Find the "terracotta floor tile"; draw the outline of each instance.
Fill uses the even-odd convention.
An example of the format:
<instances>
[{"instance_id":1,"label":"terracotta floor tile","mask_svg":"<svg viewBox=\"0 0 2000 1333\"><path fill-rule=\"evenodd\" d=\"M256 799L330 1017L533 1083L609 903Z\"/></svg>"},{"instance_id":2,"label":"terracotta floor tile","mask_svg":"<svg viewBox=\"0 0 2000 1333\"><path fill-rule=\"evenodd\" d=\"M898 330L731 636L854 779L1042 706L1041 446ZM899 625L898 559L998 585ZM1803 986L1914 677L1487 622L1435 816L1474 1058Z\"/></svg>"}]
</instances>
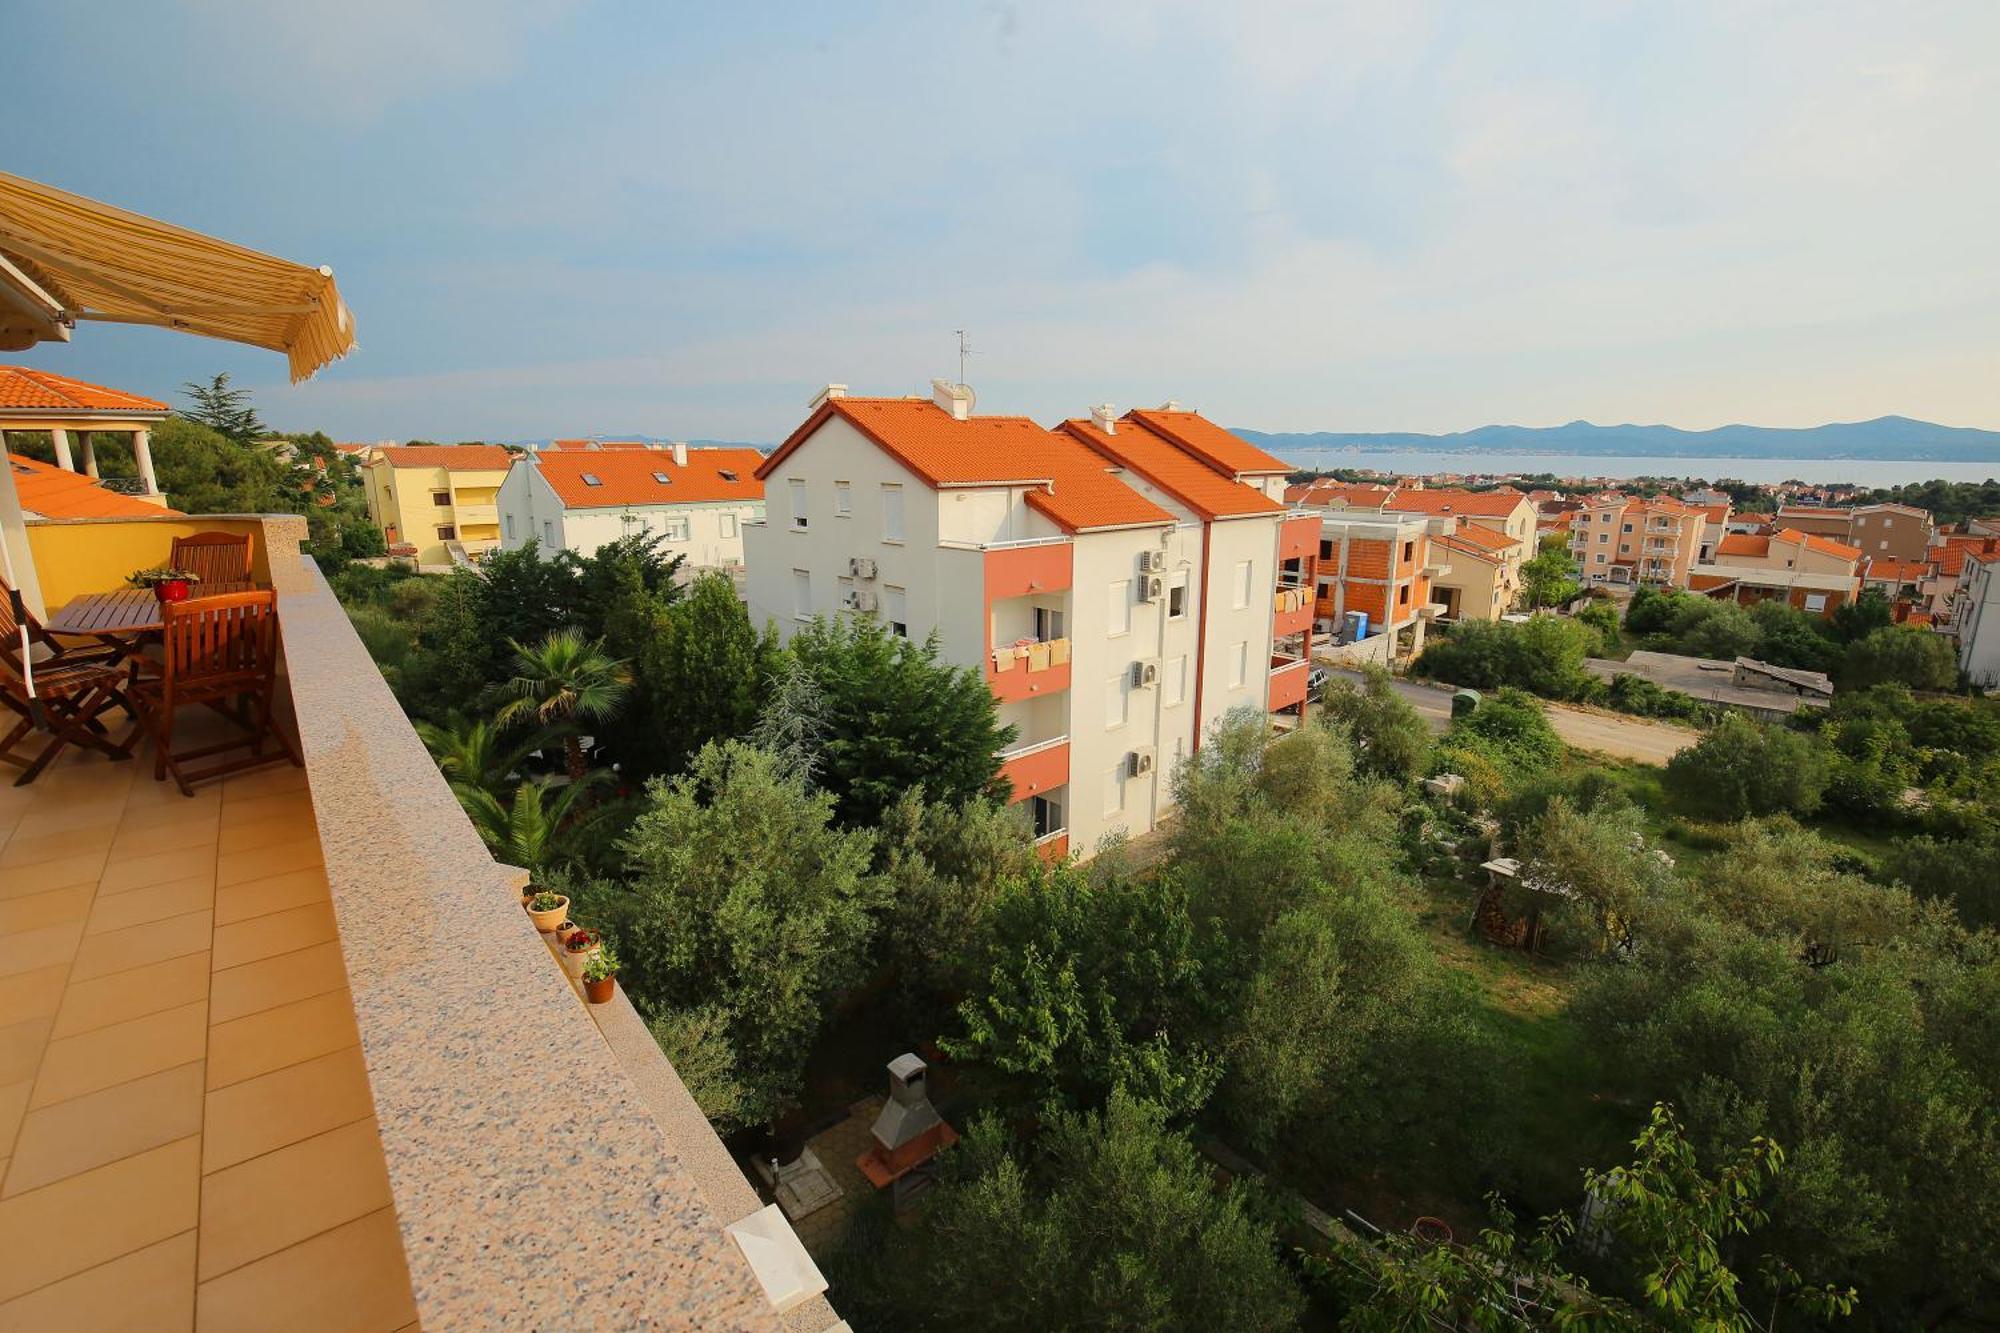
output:
<instances>
[{"instance_id":1,"label":"terracotta floor tile","mask_svg":"<svg viewBox=\"0 0 2000 1333\"><path fill-rule=\"evenodd\" d=\"M11 1147L20 1124L25 1116L32 1087L32 1080L25 1080L19 1083L0 1086L0 1147Z\"/></svg>"},{"instance_id":2,"label":"terracotta floor tile","mask_svg":"<svg viewBox=\"0 0 2000 1333\"><path fill-rule=\"evenodd\" d=\"M81 856L95 849L101 852L117 832L117 813L113 812L99 823L32 836L15 832L0 851L0 869L11 871L38 863Z\"/></svg>"},{"instance_id":3,"label":"terracotta floor tile","mask_svg":"<svg viewBox=\"0 0 2000 1333\"><path fill-rule=\"evenodd\" d=\"M386 1208L208 1282L198 1288L196 1323L197 1333L235 1333L239 1330L306 1327L390 1333L417 1318L394 1210Z\"/></svg>"},{"instance_id":4,"label":"terracotta floor tile","mask_svg":"<svg viewBox=\"0 0 2000 1333\"><path fill-rule=\"evenodd\" d=\"M323 867L311 867L262 879L228 885L217 891L215 905L217 927L329 899L329 888Z\"/></svg>"},{"instance_id":5,"label":"terracotta floor tile","mask_svg":"<svg viewBox=\"0 0 2000 1333\"><path fill-rule=\"evenodd\" d=\"M0 898L8 899L97 881L106 864L104 848L85 850L63 858L13 868L0 877Z\"/></svg>"},{"instance_id":6,"label":"terracotta floor tile","mask_svg":"<svg viewBox=\"0 0 2000 1333\"><path fill-rule=\"evenodd\" d=\"M47 1042L52 1022L50 1017L43 1015L0 1026L0 1084L12 1084L33 1078Z\"/></svg>"},{"instance_id":7,"label":"terracotta floor tile","mask_svg":"<svg viewBox=\"0 0 2000 1333\"><path fill-rule=\"evenodd\" d=\"M375 1121L371 1118L349 1124L207 1175L202 1182L199 1277L203 1281L392 1204L390 1187Z\"/></svg>"},{"instance_id":8,"label":"terracotta floor tile","mask_svg":"<svg viewBox=\"0 0 2000 1333\"><path fill-rule=\"evenodd\" d=\"M0 1191L0 1197L10 1197L131 1155L201 1132L203 1117L203 1073L199 1060L54 1105L30 1111L21 1126L13 1153L19 1164Z\"/></svg>"},{"instance_id":9,"label":"terracotta floor tile","mask_svg":"<svg viewBox=\"0 0 2000 1333\"><path fill-rule=\"evenodd\" d=\"M356 1045L208 1093L203 1132L203 1170L211 1172L243 1162L273 1150L371 1116L373 1108L362 1052Z\"/></svg>"},{"instance_id":10,"label":"terracotta floor tile","mask_svg":"<svg viewBox=\"0 0 2000 1333\"><path fill-rule=\"evenodd\" d=\"M89 915L91 902L95 895L95 885L83 883L71 887L0 900L0 934L36 929L85 918Z\"/></svg>"},{"instance_id":11,"label":"terracotta floor tile","mask_svg":"<svg viewBox=\"0 0 2000 1333\"><path fill-rule=\"evenodd\" d=\"M321 845L315 832L307 832L292 841L218 855L217 885L229 885L323 864Z\"/></svg>"},{"instance_id":12,"label":"terracotta floor tile","mask_svg":"<svg viewBox=\"0 0 2000 1333\"><path fill-rule=\"evenodd\" d=\"M320 945L214 973L209 987L211 1025L232 1021L257 1012L329 992L348 989L344 961L337 941Z\"/></svg>"},{"instance_id":13,"label":"terracotta floor tile","mask_svg":"<svg viewBox=\"0 0 2000 1333\"><path fill-rule=\"evenodd\" d=\"M215 846L219 837L218 825L214 820L162 821L135 828L121 827L111 841L108 859L116 861L181 849Z\"/></svg>"},{"instance_id":14,"label":"terracotta floor tile","mask_svg":"<svg viewBox=\"0 0 2000 1333\"><path fill-rule=\"evenodd\" d=\"M258 822L283 815L299 816L305 823L313 823L314 817L311 794L309 790L302 787L286 791L259 795L231 795L226 806L229 821L238 824Z\"/></svg>"},{"instance_id":15,"label":"terracotta floor tile","mask_svg":"<svg viewBox=\"0 0 2000 1333\"><path fill-rule=\"evenodd\" d=\"M39 1108L203 1058L207 1031L205 1002L199 1001L49 1043L30 1104Z\"/></svg>"},{"instance_id":16,"label":"terracotta floor tile","mask_svg":"<svg viewBox=\"0 0 2000 1333\"><path fill-rule=\"evenodd\" d=\"M87 1330L97 1333L187 1333L194 1320L196 1232L190 1230L47 1286L0 1306L0 1330L68 1329Z\"/></svg>"},{"instance_id":17,"label":"terracotta floor tile","mask_svg":"<svg viewBox=\"0 0 2000 1333\"><path fill-rule=\"evenodd\" d=\"M149 750L145 758L144 778L132 784L125 808L127 814L149 814L154 811L171 810L209 817L219 812L223 800L220 785L212 784L196 788L192 797L183 795L170 779L156 782L151 779L152 769Z\"/></svg>"},{"instance_id":18,"label":"terracotta floor tile","mask_svg":"<svg viewBox=\"0 0 2000 1333\"><path fill-rule=\"evenodd\" d=\"M37 802L32 808L24 808L14 826L14 837L37 837L102 826L117 826L121 824L126 801L121 799L105 800L58 803L46 800Z\"/></svg>"},{"instance_id":19,"label":"terracotta floor tile","mask_svg":"<svg viewBox=\"0 0 2000 1333\"><path fill-rule=\"evenodd\" d=\"M86 936L97 935L199 911L212 906L214 887L208 877L193 877L99 898L86 926Z\"/></svg>"},{"instance_id":20,"label":"terracotta floor tile","mask_svg":"<svg viewBox=\"0 0 2000 1333\"><path fill-rule=\"evenodd\" d=\"M309 789L307 770L287 763L254 771L226 779L223 785L223 799L226 808L231 802Z\"/></svg>"},{"instance_id":21,"label":"terracotta floor tile","mask_svg":"<svg viewBox=\"0 0 2000 1333\"><path fill-rule=\"evenodd\" d=\"M0 977L0 1014L14 1015L21 1019L54 1014L62 1002L68 967L65 962Z\"/></svg>"},{"instance_id":22,"label":"terracotta floor tile","mask_svg":"<svg viewBox=\"0 0 2000 1333\"><path fill-rule=\"evenodd\" d=\"M0 1202L0 1252L8 1258L0 1267L0 1300L5 1300L187 1231L197 1224L199 1212L199 1143L190 1137Z\"/></svg>"},{"instance_id":23,"label":"terracotta floor tile","mask_svg":"<svg viewBox=\"0 0 2000 1333\"><path fill-rule=\"evenodd\" d=\"M221 805L219 791L213 788L201 788L194 799L182 798L169 782L159 786L174 798L171 802L162 797L158 799L144 799L136 788L124 807L120 817L119 830L121 834L168 825L200 826L214 833L218 828Z\"/></svg>"},{"instance_id":24,"label":"terracotta floor tile","mask_svg":"<svg viewBox=\"0 0 2000 1333\"><path fill-rule=\"evenodd\" d=\"M268 814L246 816L235 806L230 807L228 817L222 821L218 841L221 852L233 853L286 842L299 838L317 838L317 829L309 799L301 792L268 799L282 805L268 805L264 800L254 803L258 808L269 810Z\"/></svg>"},{"instance_id":25,"label":"terracotta floor tile","mask_svg":"<svg viewBox=\"0 0 2000 1333\"><path fill-rule=\"evenodd\" d=\"M219 927L214 932L212 966L219 971L336 939L337 931L330 901L320 901Z\"/></svg>"},{"instance_id":26,"label":"terracotta floor tile","mask_svg":"<svg viewBox=\"0 0 2000 1333\"><path fill-rule=\"evenodd\" d=\"M98 881L100 896L118 893L191 877L206 877L213 881L216 865L216 855L212 848L194 847L112 861L106 864Z\"/></svg>"},{"instance_id":27,"label":"terracotta floor tile","mask_svg":"<svg viewBox=\"0 0 2000 1333\"><path fill-rule=\"evenodd\" d=\"M213 932L211 911L202 910L118 930L87 936L77 950L70 984L208 949Z\"/></svg>"},{"instance_id":28,"label":"terracotta floor tile","mask_svg":"<svg viewBox=\"0 0 2000 1333\"><path fill-rule=\"evenodd\" d=\"M70 984L62 997L52 1037L67 1037L200 1000L209 990L209 959L203 951Z\"/></svg>"},{"instance_id":29,"label":"terracotta floor tile","mask_svg":"<svg viewBox=\"0 0 2000 1333\"><path fill-rule=\"evenodd\" d=\"M10 976L70 962L75 956L82 933L83 921L72 921L31 930L0 934L0 976Z\"/></svg>"},{"instance_id":30,"label":"terracotta floor tile","mask_svg":"<svg viewBox=\"0 0 2000 1333\"><path fill-rule=\"evenodd\" d=\"M358 1043L359 1037L348 993L344 989L278 1007L215 1026L210 1033L208 1052L208 1088L216 1089Z\"/></svg>"}]
</instances>

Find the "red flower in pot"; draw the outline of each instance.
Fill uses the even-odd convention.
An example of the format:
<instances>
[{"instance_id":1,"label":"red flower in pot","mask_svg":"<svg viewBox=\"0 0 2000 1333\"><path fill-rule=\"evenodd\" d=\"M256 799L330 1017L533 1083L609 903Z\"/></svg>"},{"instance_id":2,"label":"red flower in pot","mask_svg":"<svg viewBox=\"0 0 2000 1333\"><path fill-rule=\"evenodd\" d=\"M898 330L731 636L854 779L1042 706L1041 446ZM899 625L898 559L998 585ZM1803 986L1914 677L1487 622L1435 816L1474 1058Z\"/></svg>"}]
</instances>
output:
<instances>
[{"instance_id":1,"label":"red flower in pot","mask_svg":"<svg viewBox=\"0 0 2000 1333\"><path fill-rule=\"evenodd\" d=\"M136 572L127 578L132 586L150 588L160 603L185 601L190 597L192 585L200 581L199 576L193 572L170 567L159 567Z\"/></svg>"}]
</instances>

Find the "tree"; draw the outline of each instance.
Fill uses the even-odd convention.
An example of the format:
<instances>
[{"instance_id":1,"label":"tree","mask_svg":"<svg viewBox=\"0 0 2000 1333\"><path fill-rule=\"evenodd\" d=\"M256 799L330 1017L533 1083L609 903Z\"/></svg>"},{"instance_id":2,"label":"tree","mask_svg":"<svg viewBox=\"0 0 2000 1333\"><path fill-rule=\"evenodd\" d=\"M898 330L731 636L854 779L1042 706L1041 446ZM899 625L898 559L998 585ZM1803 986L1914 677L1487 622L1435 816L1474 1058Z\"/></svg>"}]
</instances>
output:
<instances>
[{"instance_id":1,"label":"tree","mask_svg":"<svg viewBox=\"0 0 2000 1333\"><path fill-rule=\"evenodd\" d=\"M864 976L876 912L883 906L887 887L870 871L874 834L834 827L832 795L811 790L772 755L738 741L704 746L684 775L649 782L645 805L622 842L630 871L625 883L601 896L604 924L625 963L620 982L648 1015L715 1005L725 1015L743 1123L761 1123L784 1113L800 1092L806 1058L832 997Z\"/></svg>"},{"instance_id":2,"label":"tree","mask_svg":"<svg viewBox=\"0 0 2000 1333\"><path fill-rule=\"evenodd\" d=\"M1567 748L1548 720L1540 702L1520 690L1503 688L1492 697L1482 700L1474 710L1454 720L1446 734L1445 742L1454 747L1480 749L1523 771L1550 767L1560 762Z\"/></svg>"},{"instance_id":3,"label":"tree","mask_svg":"<svg viewBox=\"0 0 2000 1333\"><path fill-rule=\"evenodd\" d=\"M1825 672L1833 670L1840 658L1839 646L1823 631L1824 619L1810 615L1778 600L1763 600L1751 607L1749 613L1759 635L1756 653L1757 659L1779 666Z\"/></svg>"},{"instance_id":4,"label":"tree","mask_svg":"<svg viewBox=\"0 0 2000 1333\"><path fill-rule=\"evenodd\" d=\"M1545 539L1536 554L1521 565L1521 605L1528 610L1565 605L1583 591L1577 579L1577 565L1569 550L1566 534Z\"/></svg>"},{"instance_id":5,"label":"tree","mask_svg":"<svg viewBox=\"0 0 2000 1333\"><path fill-rule=\"evenodd\" d=\"M1616 655L1623 645L1619 630L1619 617L1615 605L1607 599L1593 599L1575 613L1573 620L1596 631L1597 641L1594 646L1594 656L1607 657Z\"/></svg>"},{"instance_id":6,"label":"tree","mask_svg":"<svg viewBox=\"0 0 2000 1333\"><path fill-rule=\"evenodd\" d=\"M652 699L653 734L646 754L655 772L675 772L709 742L746 737L756 725L760 707L770 696L781 653L773 627L757 633L728 576L710 572L695 579L682 598L662 614L655 633L640 650L638 679Z\"/></svg>"},{"instance_id":7,"label":"tree","mask_svg":"<svg viewBox=\"0 0 2000 1333\"><path fill-rule=\"evenodd\" d=\"M580 741L579 724L605 722L617 713L629 690L631 677L623 662L607 656L598 643L585 642L575 631L560 631L531 648L510 640L515 656L515 673L506 686L513 696L496 714L496 721L505 726L532 719L542 727L561 729L568 772L572 782L581 782L589 771Z\"/></svg>"},{"instance_id":8,"label":"tree","mask_svg":"<svg viewBox=\"0 0 2000 1333\"><path fill-rule=\"evenodd\" d=\"M1556 914L1588 929L1594 946L1601 950L1630 941L1636 924L1660 901L1672 880L1670 870L1643 838L1644 820L1640 811L1627 805L1606 806L1584 813L1559 794L1550 800L1544 812L1522 831L1519 841L1525 854L1522 878L1531 888L1556 895Z\"/></svg>"},{"instance_id":9,"label":"tree","mask_svg":"<svg viewBox=\"0 0 2000 1333\"><path fill-rule=\"evenodd\" d=\"M718 1132L726 1133L746 1124L743 1114L749 1094L736 1075L736 1053L729 1036L730 1014L723 1006L710 1004L665 1011L648 1023L649 1031L686 1089Z\"/></svg>"},{"instance_id":10,"label":"tree","mask_svg":"<svg viewBox=\"0 0 2000 1333\"><path fill-rule=\"evenodd\" d=\"M851 1244L837 1269L845 1314L855 1305L878 1322L922 1330L1143 1329L1281 1330L1295 1326L1304 1309L1301 1294L1279 1260L1276 1235L1240 1184L1220 1189L1186 1137L1170 1128L1161 1110L1123 1092L1113 1094L1101 1113L1057 1113L1033 1143L1017 1144L991 1115L977 1118L944 1160L943 1180L915 1226L873 1229Z\"/></svg>"},{"instance_id":11,"label":"tree","mask_svg":"<svg viewBox=\"0 0 2000 1333\"><path fill-rule=\"evenodd\" d=\"M1762 638L1757 624L1745 609L1734 602L1702 598L1691 598L1674 613L1668 631L1674 638L1677 651L1688 655L1716 659L1730 660L1738 656L1754 655Z\"/></svg>"},{"instance_id":12,"label":"tree","mask_svg":"<svg viewBox=\"0 0 2000 1333\"><path fill-rule=\"evenodd\" d=\"M1399 782L1412 781L1424 771L1431 746L1430 728L1412 706L1396 693L1392 679L1385 669L1372 664L1364 669L1364 679L1359 687L1341 679L1330 682L1323 697L1320 715L1322 721L1344 727L1355 745L1357 766L1365 773Z\"/></svg>"},{"instance_id":13,"label":"tree","mask_svg":"<svg viewBox=\"0 0 2000 1333\"><path fill-rule=\"evenodd\" d=\"M1667 783L1689 806L1729 818L1780 813L1809 814L1818 809L1829 779L1827 754L1817 739L1779 727L1760 724L1730 712L1695 745L1676 754L1667 766Z\"/></svg>"},{"instance_id":14,"label":"tree","mask_svg":"<svg viewBox=\"0 0 2000 1333\"><path fill-rule=\"evenodd\" d=\"M1968 928L2000 928L2000 837L1987 836L1974 840L1946 841L1924 836L1896 840L1882 867L1883 873L1921 896L1951 901Z\"/></svg>"},{"instance_id":15,"label":"tree","mask_svg":"<svg viewBox=\"0 0 2000 1333\"><path fill-rule=\"evenodd\" d=\"M954 1002L976 983L975 954L1005 884L1032 875L1038 862L1032 831L1021 808L978 798L955 807L924 800L920 789L907 792L887 811L880 833L881 872L890 889L890 904L882 922L879 943L883 961L897 972L906 996L929 1012L933 999L946 996Z\"/></svg>"},{"instance_id":16,"label":"tree","mask_svg":"<svg viewBox=\"0 0 2000 1333\"><path fill-rule=\"evenodd\" d=\"M209 428L240 446L250 446L268 432L251 402L249 391L231 387L228 372L218 372L209 383L187 382L182 388L193 405L183 412L184 416Z\"/></svg>"},{"instance_id":17,"label":"tree","mask_svg":"<svg viewBox=\"0 0 2000 1333\"><path fill-rule=\"evenodd\" d=\"M1878 587L1865 587L1856 598L1837 607L1830 618L1830 625L1836 637L1843 643L1851 643L1868 637L1876 631L1890 627L1894 622L1893 606L1885 592Z\"/></svg>"},{"instance_id":18,"label":"tree","mask_svg":"<svg viewBox=\"0 0 2000 1333\"><path fill-rule=\"evenodd\" d=\"M1841 667L1841 684L1847 688L1860 688L1896 682L1917 690L1942 690L1950 688L1958 678L1957 656L1949 639L1931 631L1887 624L1850 643Z\"/></svg>"},{"instance_id":19,"label":"tree","mask_svg":"<svg viewBox=\"0 0 2000 1333\"><path fill-rule=\"evenodd\" d=\"M275 454L238 441L192 420L171 416L153 427L150 448L159 485L172 505L189 513L297 512L305 507L299 495L286 489L284 467Z\"/></svg>"},{"instance_id":20,"label":"tree","mask_svg":"<svg viewBox=\"0 0 2000 1333\"><path fill-rule=\"evenodd\" d=\"M1683 607L1693 604L1697 599L1680 590L1665 590L1644 586L1635 590L1626 607L1624 628L1636 636L1665 632Z\"/></svg>"},{"instance_id":21,"label":"tree","mask_svg":"<svg viewBox=\"0 0 2000 1333\"><path fill-rule=\"evenodd\" d=\"M515 550L490 552L480 566L484 589L484 616L490 642L496 646L495 658L504 655L497 648L510 642L537 643L562 629L581 628L577 623L579 566L576 557L566 550L544 559L538 544L531 542Z\"/></svg>"},{"instance_id":22,"label":"tree","mask_svg":"<svg viewBox=\"0 0 2000 1333\"><path fill-rule=\"evenodd\" d=\"M903 792L921 785L928 799L957 804L1000 789L998 752L1014 733L999 722L996 701L980 670L941 662L936 638L916 645L869 617L842 617L816 620L794 636L789 647L801 670L813 677L825 704L817 781L836 796L841 821L852 826L874 826Z\"/></svg>"},{"instance_id":23,"label":"tree","mask_svg":"<svg viewBox=\"0 0 2000 1333\"><path fill-rule=\"evenodd\" d=\"M531 735L524 740L508 741L503 728L490 722L454 714L442 725L419 721L415 728L449 783L457 787L477 788L499 796L514 783L516 771L543 742L543 736Z\"/></svg>"},{"instance_id":24,"label":"tree","mask_svg":"<svg viewBox=\"0 0 2000 1333\"><path fill-rule=\"evenodd\" d=\"M1413 668L1420 674L1466 686L1483 689L1511 685L1550 698L1572 698L1587 688L1592 678L1583 670L1582 663L1598 645L1598 629L1569 618L1540 614L1523 623L1464 621L1454 626L1449 635L1430 641Z\"/></svg>"},{"instance_id":25,"label":"tree","mask_svg":"<svg viewBox=\"0 0 2000 1333\"><path fill-rule=\"evenodd\" d=\"M452 790L496 860L538 872L576 859L582 835L607 813L604 808L587 809L592 784L583 781L554 786L526 778L515 787L511 800L505 803L490 789L454 783Z\"/></svg>"}]
</instances>

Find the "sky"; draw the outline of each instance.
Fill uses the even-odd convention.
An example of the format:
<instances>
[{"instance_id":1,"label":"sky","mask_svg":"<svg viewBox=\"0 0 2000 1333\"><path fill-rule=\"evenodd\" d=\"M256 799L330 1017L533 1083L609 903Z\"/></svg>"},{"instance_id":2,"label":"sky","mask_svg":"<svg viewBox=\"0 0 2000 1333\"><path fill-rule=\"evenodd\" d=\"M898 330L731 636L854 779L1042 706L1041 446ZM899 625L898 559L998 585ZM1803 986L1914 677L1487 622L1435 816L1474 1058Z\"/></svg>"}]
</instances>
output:
<instances>
[{"instance_id":1,"label":"sky","mask_svg":"<svg viewBox=\"0 0 2000 1333\"><path fill-rule=\"evenodd\" d=\"M1057 418L1176 399L1230 426L1272 430L1432 431L1569 421L1805 425L1890 414L2000 428L2000 62L2000 4L1845 0L1199 3L664 4L577 0L342 0L341 4L99 1L13 7L7 26L14 64L49 80L0 117L0 168L334 271L360 331L357 352L294 388L278 355L152 330L94 326L9 360L172 399L183 381L229 370L275 426L355 438L511 439L623 433L768 442L783 439L827 381L864 393L915 393L958 370L956 329L969 329L980 410Z\"/></svg>"}]
</instances>

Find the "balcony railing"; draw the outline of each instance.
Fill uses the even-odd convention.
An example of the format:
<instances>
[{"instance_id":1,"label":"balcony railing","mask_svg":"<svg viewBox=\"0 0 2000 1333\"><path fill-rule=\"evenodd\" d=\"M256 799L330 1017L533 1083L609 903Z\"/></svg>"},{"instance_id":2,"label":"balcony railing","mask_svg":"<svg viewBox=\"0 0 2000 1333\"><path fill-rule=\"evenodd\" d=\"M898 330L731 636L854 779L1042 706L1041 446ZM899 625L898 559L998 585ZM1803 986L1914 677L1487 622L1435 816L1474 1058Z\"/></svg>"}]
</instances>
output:
<instances>
[{"instance_id":1,"label":"balcony railing","mask_svg":"<svg viewBox=\"0 0 2000 1333\"><path fill-rule=\"evenodd\" d=\"M1072 643L1066 638L1011 644L993 648L988 667L988 681L997 699L1004 702L1066 690L1071 684L1070 656Z\"/></svg>"},{"instance_id":2,"label":"balcony railing","mask_svg":"<svg viewBox=\"0 0 2000 1333\"><path fill-rule=\"evenodd\" d=\"M1012 786L1011 800L1019 801L1034 795L1043 795L1067 784L1069 777L1069 736L1064 734L1028 742L1018 742L1000 752L1001 772Z\"/></svg>"}]
</instances>

